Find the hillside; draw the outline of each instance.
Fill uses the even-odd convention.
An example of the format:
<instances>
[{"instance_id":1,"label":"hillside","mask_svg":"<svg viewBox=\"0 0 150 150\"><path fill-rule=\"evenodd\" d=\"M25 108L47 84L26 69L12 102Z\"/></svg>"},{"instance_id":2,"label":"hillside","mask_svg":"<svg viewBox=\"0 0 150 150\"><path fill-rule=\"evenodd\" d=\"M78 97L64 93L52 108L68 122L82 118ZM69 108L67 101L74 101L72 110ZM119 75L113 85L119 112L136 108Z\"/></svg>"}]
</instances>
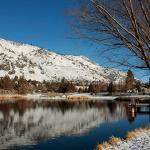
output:
<instances>
[{"instance_id":1,"label":"hillside","mask_svg":"<svg viewBox=\"0 0 150 150\"><path fill-rule=\"evenodd\" d=\"M87 58L83 56L63 55L55 53L46 49L41 48L39 47L21 43L0 39L0 75L1 77L7 74L11 77L18 76L24 76L27 80L32 79L30 80L43 81L43 80L50 81L59 81L63 78L74 81L101 81L108 82L113 81L118 82L123 80L126 74L115 69L108 69L103 67L99 65Z\"/></svg>"}]
</instances>

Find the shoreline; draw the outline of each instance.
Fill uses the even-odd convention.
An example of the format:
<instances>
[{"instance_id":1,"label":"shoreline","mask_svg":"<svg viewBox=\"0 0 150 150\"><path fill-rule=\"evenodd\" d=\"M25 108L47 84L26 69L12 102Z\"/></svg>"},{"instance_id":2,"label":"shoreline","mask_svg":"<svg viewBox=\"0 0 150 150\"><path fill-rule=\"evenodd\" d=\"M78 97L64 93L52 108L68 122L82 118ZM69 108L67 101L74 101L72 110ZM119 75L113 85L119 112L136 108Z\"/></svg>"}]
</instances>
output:
<instances>
[{"instance_id":1,"label":"shoreline","mask_svg":"<svg viewBox=\"0 0 150 150\"><path fill-rule=\"evenodd\" d=\"M0 94L0 100L6 100L10 99L17 100L21 99L30 100L48 100L59 100L76 101L81 100L85 101L92 100L113 100L123 102L123 101L125 102L129 100L130 99L135 100L133 99L137 100L137 99L142 102L142 101L146 100L144 101L150 100L150 95L132 95L126 96L128 95L123 96L111 95L92 95L89 93L36 93L32 94L28 94L24 95L20 94Z\"/></svg>"},{"instance_id":2,"label":"shoreline","mask_svg":"<svg viewBox=\"0 0 150 150\"><path fill-rule=\"evenodd\" d=\"M0 94L0 102L2 101L6 102L10 100L12 100L12 102L24 100L27 101L37 101L41 102L45 100L48 100L53 102L58 101L62 102L64 101L70 103L86 102L85 103L89 101L109 101L109 100L113 101L117 101L116 98L118 96L110 96L104 95L106 96L100 95L91 95L88 93L36 93L32 94L23 95L19 94ZM144 147L145 150L149 150L150 148L150 124L148 127L144 128L140 128L130 132L129 131L125 139L121 139L116 137L112 137L110 140L98 145L96 149L97 150L140 150ZM131 96L133 95L127 97L129 97L129 98L141 96L142 98L144 97L148 97L150 100L150 95L139 95ZM128 96L120 96L125 98ZM124 101L119 101L122 102ZM146 145L145 143L146 141Z\"/></svg>"},{"instance_id":3,"label":"shoreline","mask_svg":"<svg viewBox=\"0 0 150 150\"><path fill-rule=\"evenodd\" d=\"M126 137L125 139L121 139L116 137L111 137L109 141L103 142L102 144L98 144L97 148L95 149L98 150L136 150L134 149L139 150L145 149L143 150L149 150L150 148L150 125L144 128L134 129L136 130L128 132Z\"/></svg>"},{"instance_id":4,"label":"shoreline","mask_svg":"<svg viewBox=\"0 0 150 150\"><path fill-rule=\"evenodd\" d=\"M17 94L0 94L0 101L3 100L18 100L25 99L27 98L23 95Z\"/></svg>"}]
</instances>

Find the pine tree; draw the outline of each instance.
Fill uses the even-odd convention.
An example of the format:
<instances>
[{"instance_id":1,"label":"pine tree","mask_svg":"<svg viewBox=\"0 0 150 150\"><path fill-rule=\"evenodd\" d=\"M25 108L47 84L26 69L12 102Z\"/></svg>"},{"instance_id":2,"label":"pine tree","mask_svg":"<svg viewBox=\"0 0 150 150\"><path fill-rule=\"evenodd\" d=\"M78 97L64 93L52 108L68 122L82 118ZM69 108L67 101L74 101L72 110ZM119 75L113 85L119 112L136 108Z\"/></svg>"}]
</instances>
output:
<instances>
[{"instance_id":1,"label":"pine tree","mask_svg":"<svg viewBox=\"0 0 150 150\"><path fill-rule=\"evenodd\" d=\"M128 70L126 80L125 82L126 86L126 91L130 90L134 91L133 90L135 87L135 81L134 76L131 70Z\"/></svg>"},{"instance_id":2,"label":"pine tree","mask_svg":"<svg viewBox=\"0 0 150 150\"><path fill-rule=\"evenodd\" d=\"M12 90L13 86L12 81L8 75L6 75L3 79L2 88L5 90Z\"/></svg>"},{"instance_id":3,"label":"pine tree","mask_svg":"<svg viewBox=\"0 0 150 150\"><path fill-rule=\"evenodd\" d=\"M80 87L78 90L78 93L82 93L83 91L82 87L81 89Z\"/></svg>"},{"instance_id":4,"label":"pine tree","mask_svg":"<svg viewBox=\"0 0 150 150\"><path fill-rule=\"evenodd\" d=\"M18 90L18 76L15 76L12 82L13 82L13 88L14 90Z\"/></svg>"},{"instance_id":5,"label":"pine tree","mask_svg":"<svg viewBox=\"0 0 150 150\"><path fill-rule=\"evenodd\" d=\"M0 89L3 89L3 77L1 77L0 80Z\"/></svg>"},{"instance_id":6,"label":"pine tree","mask_svg":"<svg viewBox=\"0 0 150 150\"><path fill-rule=\"evenodd\" d=\"M93 93L95 93L95 85L92 83L90 83L89 87L88 92Z\"/></svg>"},{"instance_id":7,"label":"pine tree","mask_svg":"<svg viewBox=\"0 0 150 150\"><path fill-rule=\"evenodd\" d=\"M71 82L68 81L63 78L61 82L59 87L58 92L64 93L69 92L75 92L76 90L75 85Z\"/></svg>"},{"instance_id":8,"label":"pine tree","mask_svg":"<svg viewBox=\"0 0 150 150\"><path fill-rule=\"evenodd\" d=\"M137 92L141 92L142 91L141 86L141 82L139 81L137 81L135 87L136 85L136 89L139 91Z\"/></svg>"},{"instance_id":9,"label":"pine tree","mask_svg":"<svg viewBox=\"0 0 150 150\"><path fill-rule=\"evenodd\" d=\"M75 86L72 82L68 82L66 85L66 92L75 92L76 90Z\"/></svg>"},{"instance_id":10,"label":"pine tree","mask_svg":"<svg viewBox=\"0 0 150 150\"><path fill-rule=\"evenodd\" d=\"M29 92L30 91L31 93L31 90L28 82L24 77L20 77L18 81L18 93L21 94L25 94Z\"/></svg>"},{"instance_id":11,"label":"pine tree","mask_svg":"<svg viewBox=\"0 0 150 150\"><path fill-rule=\"evenodd\" d=\"M108 86L108 91L111 95L115 90L113 82L110 82Z\"/></svg>"}]
</instances>

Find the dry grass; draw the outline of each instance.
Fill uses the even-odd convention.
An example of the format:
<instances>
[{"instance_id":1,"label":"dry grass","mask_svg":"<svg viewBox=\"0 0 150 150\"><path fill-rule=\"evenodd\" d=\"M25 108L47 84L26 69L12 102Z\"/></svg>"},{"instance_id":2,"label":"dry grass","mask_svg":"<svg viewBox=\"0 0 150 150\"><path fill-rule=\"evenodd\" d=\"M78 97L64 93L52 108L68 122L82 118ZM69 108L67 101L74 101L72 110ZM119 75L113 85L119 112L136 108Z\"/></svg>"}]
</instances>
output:
<instances>
[{"instance_id":1,"label":"dry grass","mask_svg":"<svg viewBox=\"0 0 150 150\"><path fill-rule=\"evenodd\" d=\"M61 93L50 93L49 91L48 96L49 97L54 97L59 96L63 96L63 94Z\"/></svg>"},{"instance_id":2,"label":"dry grass","mask_svg":"<svg viewBox=\"0 0 150 150\"><path fill-rule=\"evenodd\" d=\"M128 132L126 140L129 141L127 140L132 140L138 137L142 134L146 132L148 130L146 128L142 129L143 128L140 128L133 131L129 132Z\"/></svg>"},{"instance_id":3,"label":"dry grass","mask_svg":"<svg viewBox=\"0 0 150 150\"><path fill-rule=\"evenodd\" d=\"M71 95L67 97L67 100L72 101L85 101L89 100L89 97L87 96L77 96Z\"/></svg>"},{"instance_id":4,"label":"dry grass","mask_svg":"<svg viewBox=\"0 0 150 150\"><path fill-rule=\"evenodd\" d=\"M127 133L126 141L130 141L135 139L136 138L137 138L141 135L147 132L150 132L150 126L149 126L145 128L140 128L133 131ZM100 144L97 146L97 150L104 150L109 149L109 148L114 146L118 144L122 141L124 140L119 138L113 137L107 142L103 142L105 143Z\"/></svg>"},{"instance_id":5,"label":"dry grass","mask_svg":"<svg viewBox=\"0 0 150 150\"><path fill-rule=\"evenodd\" d=\"M22 95L0 95L0 100L4 100L13 99L18 100L26 98Z\"/></svg>"},{"instance_id":6,"label":"dry grass","mask_svg":"<svg viewBox=\"0 0 150 150\"><path fill-rule=\"evenodd\" d=\"M127 136L126 140L129 141L127 140L132 140L136 138L137 138L137 134L133 131L134 132L129 132L127 135Z\"/></svg>"},{"instance_id":7,"label":"dry grass","mask_svg":"<svg viewBox=\"0 0 150 150\"><path fill-rule=\"evenodd\" d=\"M103 142L105 143L100 144L97 146L97 150L103 150L107 149L112 146L114 146L121 142L121 139L119 138L117 138L113 136L114 137L110 137L112 138L107 142Z\"/></svg>"},{"instance_id":8,"label":"dry grass","mask_svg":"<svg viewBox=\"0 0 150 150\"><path fill-rule=\"evenodd\" d=\"M110 141L109 139L109 144L112 146L116 145L121 142L121 139L113 136L114 137L111 137Z\"/></svg>"},{"instance_id":9,"label":"dry grass","mask_svg":"<svg viewBox=\"0 0 150 150\"><path fill-rule=\"evenodd\" d=\"M111 145L107 142L103 142L105 143L100 144L97 146L97 150L104 150L110 147Z\"/></svg>"}]
</instances>

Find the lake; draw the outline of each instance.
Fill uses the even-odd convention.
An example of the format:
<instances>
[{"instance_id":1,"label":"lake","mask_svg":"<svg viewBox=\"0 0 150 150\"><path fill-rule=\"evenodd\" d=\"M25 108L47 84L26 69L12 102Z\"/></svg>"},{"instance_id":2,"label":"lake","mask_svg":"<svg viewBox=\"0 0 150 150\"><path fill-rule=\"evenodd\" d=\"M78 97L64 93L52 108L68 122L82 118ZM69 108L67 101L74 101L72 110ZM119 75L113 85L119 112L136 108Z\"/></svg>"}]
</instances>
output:
<instances>
[{"instance_id":1,"label":"lake","mask_svg":"<svg viewBox=\"0 0 150 150\"><path fill-rule=\"evenodd\" d=\"M0 101L0 150L4 149L9 150L13 149L16 150L93 150L97 145L97 144L109 139L111 136L115 136L123 138L126 136L127 132L135 129L140 127L144 127L149 124L150 120L149 106L145 105L139 106L135 112L131 112L129 108L131 106L127 103L123 102L107 101L103 101L77 102L70 102L70 103L63 101L51 102L47 100L42 101L23 100L18 101Z\"/></svg>"}]
</instances>

